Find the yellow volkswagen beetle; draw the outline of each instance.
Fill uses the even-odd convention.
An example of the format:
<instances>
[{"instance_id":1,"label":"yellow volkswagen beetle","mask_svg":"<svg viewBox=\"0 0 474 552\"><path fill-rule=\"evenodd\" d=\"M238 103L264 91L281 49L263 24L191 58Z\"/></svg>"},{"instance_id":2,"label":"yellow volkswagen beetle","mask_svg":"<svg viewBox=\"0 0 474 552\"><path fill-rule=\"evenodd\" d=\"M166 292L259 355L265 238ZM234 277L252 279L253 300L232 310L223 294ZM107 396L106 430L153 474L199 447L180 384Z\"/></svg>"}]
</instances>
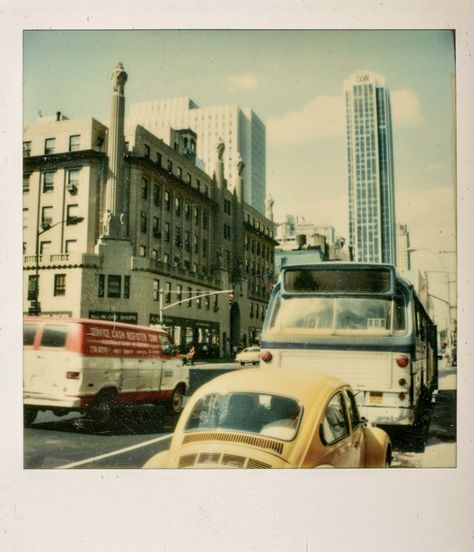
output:
<instances>
[{"instance_id":1,"label":"yellow volkswagen beetle","mask_svg":"<svg viewBox=\"0 0 474 552\"><path fill-rule=\"evenodd\" d=\"M389 467L391 460L391 443L388 435L381 428L369 427L359 415L354 394L348 385L333 377L315 374L311 369L247 368L220 376L199 388L189 400L177 424L169 449L154 456L145 464L144 468L248 468Z\"/></svg>"}]
</instances>

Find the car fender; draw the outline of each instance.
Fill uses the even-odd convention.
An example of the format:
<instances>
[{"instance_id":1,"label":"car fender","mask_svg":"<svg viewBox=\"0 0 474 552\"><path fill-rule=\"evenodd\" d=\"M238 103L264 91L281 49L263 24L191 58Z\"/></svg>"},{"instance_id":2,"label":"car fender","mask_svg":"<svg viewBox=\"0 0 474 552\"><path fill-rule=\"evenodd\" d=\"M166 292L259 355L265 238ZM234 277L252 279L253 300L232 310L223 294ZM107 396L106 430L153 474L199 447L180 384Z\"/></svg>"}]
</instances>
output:
<instances>
[{"instance_id":1,"label":"car fender","mask_svg":"<svg viewBox=\"0 0 474 552\"><path fill-rule=\"evenodd\" d=\"M364 466L370 468L386 467L386 462L387 454L390 455L389 461L391 461L391 442L387 433L382 429L375 427L369 427L365 429L366 446L365 451L365 459Z\"/></svg>"},{"instance_id":2,"label":"car fender","mask_svg":"<svg viewBox=\"0 0 474 552\"><path fill-rule=\"evenodd\" d=\"M164 468L168 468L169 449L160 452L149 459L143 466L143 468L150 469Z\"/></svg>"}]
</instances>

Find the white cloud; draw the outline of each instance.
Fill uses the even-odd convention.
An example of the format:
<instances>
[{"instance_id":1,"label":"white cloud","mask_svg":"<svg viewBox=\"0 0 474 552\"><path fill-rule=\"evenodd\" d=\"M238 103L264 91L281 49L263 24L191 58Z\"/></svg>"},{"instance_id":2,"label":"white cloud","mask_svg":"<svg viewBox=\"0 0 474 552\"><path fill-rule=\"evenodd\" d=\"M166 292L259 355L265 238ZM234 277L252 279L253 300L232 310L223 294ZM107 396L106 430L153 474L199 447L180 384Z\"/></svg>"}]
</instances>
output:
<instances>
[{"instance_id":1,"label":"white cloud","mask_svg":"<svg viewBox=\"0 0 474 552\"><path fill-rule=\"evenodd\" d=\"M243 73L241 74L234 75L229 78L229 87L232 89L239 89L249 91L255 91L261 82L261 78L253 74L249 73Z\"/></svg>"},{"instance_id":2,"label":"white cloud","mask_svg":"<svg viewBox=\"0 0 474 552\"><path fill-rule=\"evenodd\" d=\"M292 111L281 117L276 117L268 120L266 124L267 138L271 145L300 145L310 143L317 140L343 136L345 132L345 110L343 96L317 96L300 109ZM421 109L419 100L416 94L409 90L403 89L391 92L391 100L394 126L398 127L415 126L423 123L425 119Z\"/></svg>"},{"instance_id":3,"label":"white cloud","mask_svg":"<svg viewBox=\"0 0 474 552\"><path fill-rule=\"evenodd\" d=\"M424 122L425 118L422 112L418 96L412 91L406 89L402 89L391 92L391 99L393 119L394 126L416 126Z\"/></svg>"},{"instance_id":4,"label":"white cloud","mask_svg":"<svg viewBox=\"0 0 474 552\"><path fill-rule=\"evenodd\" d=\"M305 105L300 110L291 112L282 117L269 119L266 124L267 138L270 143L277 145L294 145L305 144L320 139L344 135L344 106L342 96L331 97L327 96L318 96Z\"/></svg>"}]
</instances>

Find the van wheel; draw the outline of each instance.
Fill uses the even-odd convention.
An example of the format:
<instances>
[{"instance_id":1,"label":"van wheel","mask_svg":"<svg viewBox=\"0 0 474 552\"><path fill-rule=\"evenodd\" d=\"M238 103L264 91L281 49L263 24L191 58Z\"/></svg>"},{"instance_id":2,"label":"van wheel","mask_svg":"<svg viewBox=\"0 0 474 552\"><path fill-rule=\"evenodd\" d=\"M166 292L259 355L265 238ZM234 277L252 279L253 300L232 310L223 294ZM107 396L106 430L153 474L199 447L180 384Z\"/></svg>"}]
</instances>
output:
<instances>
[{"instance_id":1,"label":"van wheel","mask_svg":"<svg viewBox=\"0 0 474 552\"><path fill-rule=\"evenodd\" d=\"M179 384L174 390L171 398L168 403L168 411L173 414L177 415L182 411L184 402L184 394L185 390L183 385Z\"/></svg>"},{"instance_id":2,"label":"van wheel","mask_svg":"<svg viewBox=\"0 0 474 552\"><path fill-rule=\"evenodd\" d=\"M38 411L36 408L33 408L28 406L24 406L24 427L26 428L30 427L36 418Z\"/></svg>"},{"instance_id":3,"label":"van wheel","mask_svg":"<svg viewBox=\"0 0 474 552\"><path fill-rule=\"evenodd\" d=\"M102 425L108 424L112 419L117 407L116 392L114 391L104 391L99 394L90 407L90 412L93 422Z\"/></svg>"}]
</instances>

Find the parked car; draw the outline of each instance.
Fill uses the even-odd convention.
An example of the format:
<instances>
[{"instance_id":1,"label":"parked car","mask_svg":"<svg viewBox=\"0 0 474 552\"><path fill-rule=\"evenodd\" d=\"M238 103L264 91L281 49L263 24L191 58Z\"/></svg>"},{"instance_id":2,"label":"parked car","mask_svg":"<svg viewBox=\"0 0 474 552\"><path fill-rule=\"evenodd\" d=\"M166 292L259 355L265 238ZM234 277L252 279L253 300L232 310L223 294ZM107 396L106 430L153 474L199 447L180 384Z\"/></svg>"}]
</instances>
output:
<instances>
[{"instance_id":1,"label":"parked car","mask_svg":"<svg viewBox=\"0 0 474 552\"><path fill-rule=\"evenodd\" d=\"M259 363L260 359L260 347L256 346L252 346L244 349L240 352L236 354L235 359L238 363L239 361L242 366L246 363L250 363L255 365Z\"/></svg>"},{"instance_id":2,"label":"parked car","mask_svg":"<svg viewBox=\"0 0 474 552\"><path fill-rule=\"evenodd\" d=\"M392 451L390 438L382 429L368 426L366 421L360 417L354 394L349 385L330 376L315 374L313 369L250 368L221 375L199 388L188 401L177 424L169 449L154 456L145 464L144 468L252 468L387 467L391 464Z\"/></svg>"}]
</instances>

